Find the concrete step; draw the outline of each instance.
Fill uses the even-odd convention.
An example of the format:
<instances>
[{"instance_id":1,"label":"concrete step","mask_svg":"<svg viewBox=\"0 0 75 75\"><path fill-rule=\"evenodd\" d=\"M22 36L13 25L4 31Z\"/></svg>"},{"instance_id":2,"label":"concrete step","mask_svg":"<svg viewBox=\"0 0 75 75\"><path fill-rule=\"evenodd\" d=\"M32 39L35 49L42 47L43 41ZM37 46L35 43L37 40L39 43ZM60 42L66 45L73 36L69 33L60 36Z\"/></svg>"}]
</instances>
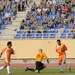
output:
<instances>
[{"instance_id":1,"label":"concrete step","mask_svg":"<svg viewBox=\"0 0 75 75\"><path fill-rule=\"evenodd\" d=\"M4 39L6 40L11 39L9 40L14 39L14 36L12 35L0 35L0 39L1 39L5 40Z\"/></svg>"}]
</instances>

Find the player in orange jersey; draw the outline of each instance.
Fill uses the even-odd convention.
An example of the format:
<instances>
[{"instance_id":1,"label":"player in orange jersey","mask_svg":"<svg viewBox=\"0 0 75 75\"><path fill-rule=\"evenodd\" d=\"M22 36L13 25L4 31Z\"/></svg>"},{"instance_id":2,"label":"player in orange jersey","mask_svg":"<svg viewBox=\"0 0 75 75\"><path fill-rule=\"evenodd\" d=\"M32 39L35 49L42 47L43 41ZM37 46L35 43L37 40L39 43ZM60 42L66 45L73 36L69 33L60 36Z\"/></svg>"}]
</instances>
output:
<instances>
[{"instance_id":1,"label":"player in orange jersey","mask_svg":"<svg viewBox=\"0 0 75 75\"><path fill-rule=\"evenodd\" d=\"M63 72L62 63L65 64L66 67L68 67L68 69L71 73L71 69L66 62L66 52L67 48L64 43L63 45L60 40L57 40L56 51L59 55L58 57L58 61L60 69L61 74Z\"/></svg>"},{"instance_id":2,"label":"player in orange jersey","mask_svg":"<svg viewBox=\"0 0 75 75\"><path fill-rule=\"evenodd\" d=\"M37 68L33 69L27 67L25 71L29 71L28 70L38 73L40 73L40 70L44 70L42 69L46 68L46 65L42 63L43 58L46 58L48 63L49 63L49 60L45 53L41 50L43 49L40 49L38 54L36 56L36 64L35 62L36 67Z\"/></svg>"},{"instance_id":3,"label":"player in orange jersey","mask_svg":"<svg viewBox=\"0 0 75 75\"><path fill-rule=\"evenodd\" d=\"M10 75L10 64L11 54L14 54L14 50L10 47L12 47L12 42L10 40L7 44L7 47L2 50L0 54L0 58L4 52L4 66L0 67L0 71L1 70L5 68L7 68L8 75Z\"/></svg>"}]
</instances>

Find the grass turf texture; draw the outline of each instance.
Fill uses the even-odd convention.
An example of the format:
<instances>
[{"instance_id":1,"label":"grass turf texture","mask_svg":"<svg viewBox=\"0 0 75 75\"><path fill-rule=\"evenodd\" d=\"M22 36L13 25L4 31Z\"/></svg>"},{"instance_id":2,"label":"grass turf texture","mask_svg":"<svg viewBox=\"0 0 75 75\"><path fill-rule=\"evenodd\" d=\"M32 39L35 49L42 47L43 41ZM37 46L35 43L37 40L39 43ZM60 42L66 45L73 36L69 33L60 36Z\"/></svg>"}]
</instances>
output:
<instances>
[{"instance_id":1,"label":"grass turf texture","mask_svg":"<svg viewBox=\"0 0 75 75\"><path fill-rule=\"evenodd\" d=\"M40 74L37 75L40 75L75 75L75 68L73 66L72 68L72 72L69 72L67 68L64 67L64 73L60 73L59 67L49 67L51 68L47 68L43 70L42 70ZM11 71L12 75L36 75L38 74L37 73L31 72L29 71L25 72L25 68L11 68ZM0 70L0 75L8 75L7 72L7 70L5 68L4 70Z\"/></svg>"}]
</instances>

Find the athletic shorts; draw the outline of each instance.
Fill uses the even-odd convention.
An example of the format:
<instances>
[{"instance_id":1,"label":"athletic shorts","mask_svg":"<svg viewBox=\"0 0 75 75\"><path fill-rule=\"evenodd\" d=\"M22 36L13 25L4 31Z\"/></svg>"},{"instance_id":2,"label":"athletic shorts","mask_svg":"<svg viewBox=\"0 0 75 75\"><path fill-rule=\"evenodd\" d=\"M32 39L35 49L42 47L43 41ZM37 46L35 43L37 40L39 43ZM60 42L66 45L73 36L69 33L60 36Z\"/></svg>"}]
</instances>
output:
<instances>
[{"instance_id":1,"label":"athletic shorts","mask_svg":"<svg viewBox=\"0 0 75 75\"><path fill-rule=\"evenodd\" d=\"M8 62L10 65L10 59L6 59L5 57L4 61L4 65L7 65Z\"/></svg>"},{"instance_id":2,"label":"athletic shorts","mask_svg":"<svg viewBox=\"0 0 75 75\"><path fill-rule=\"evenodd\" d=\"M36 70L42 70L44 65L42 62L38 62L34 63L36 64Z\"/></svg>"},{"instance_id":3,"label":"athletic shorts","mask_svg":"<svg viewBox=\"0 0 75 75\"><path fill-rule=\"evenodd\" d=\"M59 63L65 60L66 56L64 55L59 55L58 60Z\"/></svg>"}]
</instances>

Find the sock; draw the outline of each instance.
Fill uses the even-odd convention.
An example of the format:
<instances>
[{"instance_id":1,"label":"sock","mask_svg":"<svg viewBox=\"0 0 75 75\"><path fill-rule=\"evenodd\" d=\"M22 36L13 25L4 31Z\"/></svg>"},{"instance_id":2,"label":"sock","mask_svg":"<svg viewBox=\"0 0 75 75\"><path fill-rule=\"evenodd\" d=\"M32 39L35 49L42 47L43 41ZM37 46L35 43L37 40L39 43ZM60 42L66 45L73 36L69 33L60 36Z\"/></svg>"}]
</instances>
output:
<instances>
[{"instance_id":1,"label":"sock","mask_svg":"<svg viewBox=\"0 0 75 75\"><path fill-rule=\"evenodd\" d=\"M0 70L4 69L3 65L2 67L1 65Z\"/></svg>"},{"instance_id":2,"label":"sock","mask_svg":"<svg viewBox=\"0 0 75 75\"><path fill-rule=\"evenodd\" d=\"M9 75L10 73L10 66L7 66L7 71Z\"/></svg>"},{"instance_id":3,"label":"sock","mask_svg":"<svg viewBox=\"0 0 75 75\"><path fill-rule=\"evenodd\" d=\"M27 69L33 72L36 70L29 68Z\"/></svg>"},{"instance_id":4,"label":"sock","mask_svg":"<svg viewBox=\"0 0 75 75\"><path fill-rule=\"evenodd\" d=\"M60 69L60 71L63 71L62 65L59 65Z\"/></svg>"},{"instance_id":5,"label":"sock","mask_svg":"<svg viewBox=\"0 0 75 75\"><path fill-rule=\"evenodd\" d=\"M65 66L69 69L70 68L68 64L66 62Z\"/></svg>"}]
</instances>

